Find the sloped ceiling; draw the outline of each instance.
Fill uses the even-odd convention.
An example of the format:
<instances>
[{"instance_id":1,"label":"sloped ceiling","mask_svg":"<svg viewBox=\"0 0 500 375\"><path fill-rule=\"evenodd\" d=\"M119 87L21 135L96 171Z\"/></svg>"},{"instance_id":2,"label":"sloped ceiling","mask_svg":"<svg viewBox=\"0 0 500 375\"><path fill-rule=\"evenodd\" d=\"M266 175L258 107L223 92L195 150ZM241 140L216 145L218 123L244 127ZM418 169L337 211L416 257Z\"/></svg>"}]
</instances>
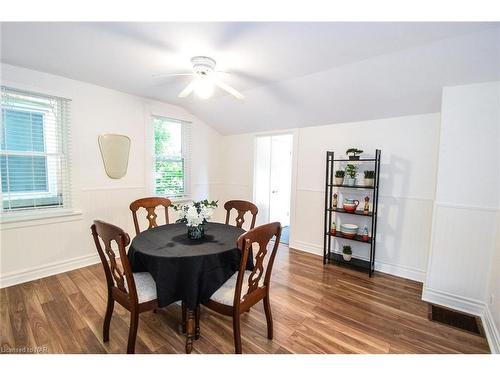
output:
<instances>
[{"instance_id":1,"label":"sloped ceiling","mask_svg":"<svg viewBox=\"0 0 500 375\"><path fill-rule=\"evenodd\" d=\"M1 43L1 62L55 74L182 106L205 121L223 134L231 134L363 120L440 111L441 87L500 79L500 24L496 23L2 23ZM239 101L219 90L211 99L201 100L195 96L181 99L176 96L189 82L190 77L153 78L154 74L190 71L190 56L207 55L216 59L219 69L231 72L222 76L224 80L245 94L246 100Z\"/></svg>"}]
</instances>

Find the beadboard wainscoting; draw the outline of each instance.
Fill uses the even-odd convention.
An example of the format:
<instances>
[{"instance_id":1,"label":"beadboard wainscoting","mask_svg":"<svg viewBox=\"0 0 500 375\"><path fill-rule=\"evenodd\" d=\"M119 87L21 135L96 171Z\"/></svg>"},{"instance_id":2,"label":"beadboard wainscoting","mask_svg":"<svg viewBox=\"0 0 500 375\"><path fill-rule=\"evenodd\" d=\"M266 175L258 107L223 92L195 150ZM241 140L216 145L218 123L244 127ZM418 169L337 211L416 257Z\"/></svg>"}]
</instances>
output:
<instances>
[{"instance_id":1,"label":"beadboard wainscoting","mask_svg":"<svg viewBox=\"0 0 500 375\"><path fill-rule=\"evenodd\" d=\"M495 253L492 259L490 267L490 275L488 287L486 295L486 307L483 322L487 335L491 350L496 353L500 354L500 208L497 212L497 225L496 234Z\"/></svg>"},{"instance_id":2,"label":"beadboard wainscoting","mask_svg":"<svg viewBox=\"0 0 500 375\"><path fill-rule=\"evenodd\" d=\"M451 304L444 304L448 307L475 314L482 312L482 308L475 310L475 301L481 301L481 307L486 299L486 286L488 281L490 262L492 258L496 233L496 209L473 206L466 207L462 205L458 206L447 203L436 202L434 208L431 250L428 269L433 272L428 273L424 290L435 295L441 292L442 298L449 298ZM438 303L434 299L428 302Z\"/></svg>"},{"instance_id":3,"label":"beadboard wainscoting","mask_svg":"<svg viewBox=\"0 0 500 375\"><path fill-rule=\"evenodd\" d=\"M90 229L93 220L98 219L113 223L121 227L133 236L134 231L133 224L129 208L124 202L130 202L144 195L144 186L123 186L119 187L107 187L83 188L79 193L79 199L84 210L75 218L58 218L58 220L35 220L27 222L22 226L15 223L3 224L2 229L2 270L0 278L0 286L4 287L48 276L97 263L99 260L91 234Z\"/></svg>"},{"instance_id":4,"label":"beadboard wainscoting","mask_svg":"<svg viewBox=\"0 0 500 375\"><path fill-rule=\"evenodd\" d=\"M82 256L62 261L48 263L41 266L23 269L13 272L1 275L0 280L0 288L3 288L31 281L73 270L95 264L101 262L97 254L90 254L88 255Z\"/></svg>"},{"instance_id":5,"label":"beadboard wainscoting","mask_svg":"<svg viewBox=\"0 0 500 375\"><path fill-rule=\"evenodd\" d=\"M483 327L485 331L486 336L491 352L495 354L500 354L500 332L499 330L492 312L489 306L487 304L484 310L484 314L482 316ZM495 318L498 320L499 318Z\"/></svg>"}]
</instances>

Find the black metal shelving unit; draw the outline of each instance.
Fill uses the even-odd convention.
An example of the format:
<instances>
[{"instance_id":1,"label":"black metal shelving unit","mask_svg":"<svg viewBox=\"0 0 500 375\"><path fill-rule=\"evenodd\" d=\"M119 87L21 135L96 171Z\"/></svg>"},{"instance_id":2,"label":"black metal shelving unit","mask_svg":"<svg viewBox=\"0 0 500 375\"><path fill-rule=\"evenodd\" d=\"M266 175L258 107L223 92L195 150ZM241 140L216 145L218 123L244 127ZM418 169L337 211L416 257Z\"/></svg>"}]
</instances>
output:
<instances>
[{"instance_id":1,"label":"black metal shelving unit","mask_svg":"<svg viewBox=\"0 0 500 375\"><path fill-rule=\"evenodd\" d=\"M334 151L327 151L326 156L325 202L324 221L324 252L323 263L326 264L330 262L347 266L366 271L368 271L370 278L374 271L376 243L379 184L381 150L375 150L375 158L361 158L356 160L344 159L335 159ZM335 162L339 165L343 163L355 164L362 163L372 163L375 174L373 187L358 185L351 186L334 184ZM366 215L361 209L354 212L347 212L340 207L332 208L333 193L339 189L346 189L369 190L371 193L372 210ZM331 232L332 219L338 214L343 215L351 215L364 216L370 220L371 228L371 236L365 241L360 235L350 238L343 236L339 227L334 235ZM341 238L349 241L360 242L370 246L369 260L352 257L350 261L344 261L342 255L331 251L332 249L332 238Z\"/></svg>"}]
</instances>

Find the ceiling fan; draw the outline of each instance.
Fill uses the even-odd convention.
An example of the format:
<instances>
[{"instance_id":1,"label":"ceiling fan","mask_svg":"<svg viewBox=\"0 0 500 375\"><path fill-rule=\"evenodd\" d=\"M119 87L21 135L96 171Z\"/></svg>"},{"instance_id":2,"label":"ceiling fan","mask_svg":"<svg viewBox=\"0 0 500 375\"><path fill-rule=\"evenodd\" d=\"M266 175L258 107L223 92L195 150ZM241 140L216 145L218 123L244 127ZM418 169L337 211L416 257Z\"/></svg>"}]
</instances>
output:
<instances>
[{"instance_id":1,"label":"ceiling fan","mask_svg":"<svg viewBox=\"0 0 500 375\"><path fill-rule=\"evenodd\" d=\"M214 91L214 87L217 86L228 93L241 100L244 99L244 95L232 87L222 81L217 77L217 73L226 73L215 70L216 64L215 60L206 56L196 56L191 58L192 68L193 72L189 73L182 73L162 74L156 75L153 77L183 76L193 76L194 78L178 95L178 97L183 98L189 96L194 91L200 98L205 99L211 97Z\"/></svg>"}]
</instances>

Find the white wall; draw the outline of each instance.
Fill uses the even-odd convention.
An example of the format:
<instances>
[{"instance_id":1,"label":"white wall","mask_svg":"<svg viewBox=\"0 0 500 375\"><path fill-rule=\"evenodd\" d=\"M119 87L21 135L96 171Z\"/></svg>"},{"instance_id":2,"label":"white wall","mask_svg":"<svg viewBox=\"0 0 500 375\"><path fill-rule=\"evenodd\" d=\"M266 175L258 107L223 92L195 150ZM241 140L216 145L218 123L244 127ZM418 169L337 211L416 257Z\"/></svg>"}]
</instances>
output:
<instances>
[{"instance_id":1,"label":"white wall","mask_svg":"<svg viewBox=\"0 0 500 375\"><path fill-rule=\"evenodd\" d=\"M253 178L253 154L254 148L253 137L246 135L239 135L222 137L220 143L220 159L221 161L217 183L213 186L211 198L219 200L219 207L215 213L214 220L222 222L225 220L225 212L222 205L228 200L235 199L253 200L253 188L252 184ZM250 219L244 223L243 227L248 228Z\"/></svg>"},{"instance_id":2,"label":"white wall","mask_svg":"<svg viewBox=\"0 0 500 375\"><path fill-rule=\"evenodd\" d=\"M496 276L489 276L489 271L498 272L497 258L493 258L497 233L497 217L500 204L500 144L499 140L500 122L500 82L494 82L464 86L448 87L443 90L441 130L439 152L439 162L430 254L427 276L424 286L423 299L427 301L483 316L486 305L489 278L494 280ZM490 287L490 294L498 294L499 283ZM492 308L497 315L495 319L499 320L497 307L495 303Z\"/></svg>"},{"instance_id":3,"label":"white wall","mask_svg":"<svg viewBox=\"0 0 500 375\"><path fill-rule=\"evenodd\" d=\"M294 152L295 178L292 194L290 245L297 249L322 254L323 232L325 154L327 150L338 151L342 157L347 148L355 146L372 153L377 147L382 150L378 235L376 262L377 269L412 279L423 281L427 264L438 152L440 114L428 114L387 119L302 128L293 130L296 139ZM220 201L239 198L252 200L253 196L253 170L254 134L223 136L223 152L224 168L222 180L214 191ZM363 257L368 257L368 246L361 244L354 247L354 254ZM349 218L353 222L362 223L363 218ZM223 218L220 209L218 219Z\"/></svg>"},{"instance_id":4,"label":"white wall","mask_svg":"<svg viewBox=\"0 0 500 375\"><path fill-rule=\"evenodd\" d=\"M192 146L193 150L191 186L193 198L203 198L210 195L211 184L218 174L218 147L220 135L194 116L179 107L130 95L93 85L27 69L2 64L2 85L65 97L72 99L72 120L71 124L72 138L71 156L73 175L73 207L79 214L66 217L2 224L1 231L0 281L2 287L85 265L97 261L97 254L90 235L90 226L93 220L98 218L119 225L133 235L133 225L128 203L140 197L152 194L149 190L152 138L150 130L150 117L152 113L192 121ZM132 141L127 175L118 181L106 177L98 147L97 138L99 134L108 132L129 135Z\"/></svg>"}]
</instances>

